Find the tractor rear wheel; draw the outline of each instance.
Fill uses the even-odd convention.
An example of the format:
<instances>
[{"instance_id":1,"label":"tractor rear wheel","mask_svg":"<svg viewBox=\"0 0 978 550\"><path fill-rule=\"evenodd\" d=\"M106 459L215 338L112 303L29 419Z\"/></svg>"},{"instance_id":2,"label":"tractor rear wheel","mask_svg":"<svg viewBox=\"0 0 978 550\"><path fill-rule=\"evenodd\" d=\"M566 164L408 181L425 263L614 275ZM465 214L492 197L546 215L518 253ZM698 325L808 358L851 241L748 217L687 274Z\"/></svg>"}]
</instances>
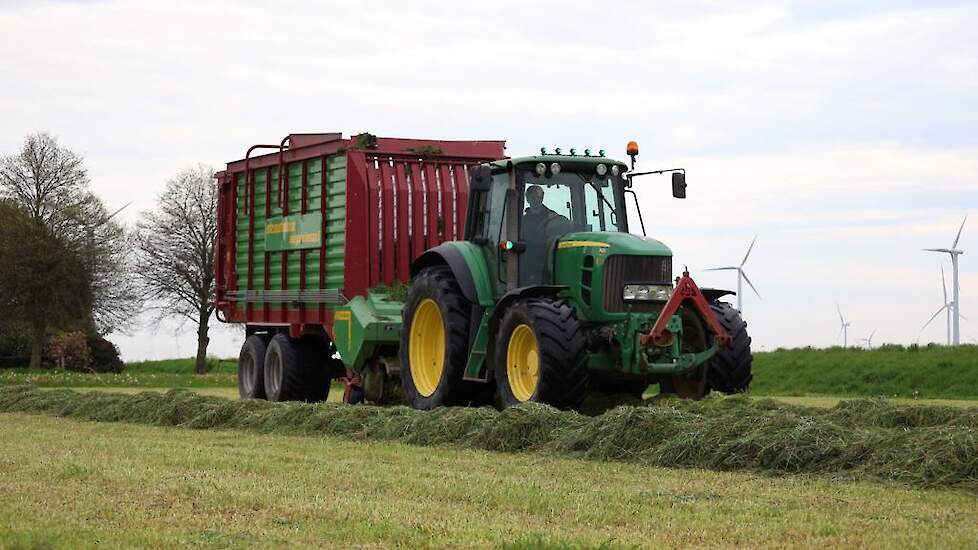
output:
<instances>
[{"instance_id":1,"label":"tractor rear wheel","mask_svg":"<svg viewBox=\"0 0 978 550\"><path fill-rule=\"evenodd\" d=\"M462 379L468 356L468 330L471 305L465 298L450 269L444 265L423 269L412 281L403 311L403 329L401 333L401 380L407 402L414 409L428 410L441 406L465 404L468 398Z\"/></svg>"},{"instance_id":2,"label":"tractor rear wheel","mask_svg":"<svg viewBox=\"0 0 978 550\"><path fill-rule=\"evenodd\" d=\"M708 364L707 382L708 388L728 394L745 392L749 387L752 377L752 356L750 347L751 339L746 329L747 323L743 320L739 311L729 303L716 301L711 306L719 322L731 337L731 343L729 347L720 349Z\"/></svg>"},{"instance_id":3,"label":"tractor rear wheel","mask_svg":"<svg viewBox=\"0 0 978 550\"><path fill-rule=\"evenodd\" d=\"M504 314L496 340L493 359L498 401L503 408L529 401L544 403L560 408L577 408L582 404L589 383L588 358L584 334L572 308L565 303L542 299L529 299L514 303Z\"/></svg>"},{"instance_id":4,"label":"tractor rear wheel","mask_svg":"<svg viewBox=\"0 0 978 550\"><path fill-rule=\"evenodd\" d=\"M264 399L266 395L264 387L264 364L268 340L265 335L253 334L246 339L240 351L237 374L240 399Z\"/></svg>"}]
</instances>

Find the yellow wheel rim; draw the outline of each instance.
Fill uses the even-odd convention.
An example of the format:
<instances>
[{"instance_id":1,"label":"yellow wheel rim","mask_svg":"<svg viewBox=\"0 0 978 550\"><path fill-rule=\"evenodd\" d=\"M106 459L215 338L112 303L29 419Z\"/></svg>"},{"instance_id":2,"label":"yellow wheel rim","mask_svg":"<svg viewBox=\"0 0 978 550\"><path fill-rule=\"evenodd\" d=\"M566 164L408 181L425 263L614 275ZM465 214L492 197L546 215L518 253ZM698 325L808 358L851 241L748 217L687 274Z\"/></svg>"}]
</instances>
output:
<instances>
[{"instance_id":1,"label":"yellow wheel rim","mask_svg":"<svg viewBox=\"0 0 978 550\"><path fill-rule=\"evenodd\" d=\"M410 373L415 387L421 396L430 397L438 387L444 369L445 343L445 328L440 310L436 302L429 298L422 300L415 311L411 321L409 347Z\"/></svg>"},{"instance_id":2,"label":"yellow wheel rim","mask_svg":"<svg viewBox=\"0 0 978 550\"><path fill-rule=\"evenodd\" d=\"M537 340L531 328L524 323L515 328L510 337L507 352L507 375L511 391L516 398L521 401L529 401L536 389L539 378L539 349Z\"/></svg>"}]
</instances>

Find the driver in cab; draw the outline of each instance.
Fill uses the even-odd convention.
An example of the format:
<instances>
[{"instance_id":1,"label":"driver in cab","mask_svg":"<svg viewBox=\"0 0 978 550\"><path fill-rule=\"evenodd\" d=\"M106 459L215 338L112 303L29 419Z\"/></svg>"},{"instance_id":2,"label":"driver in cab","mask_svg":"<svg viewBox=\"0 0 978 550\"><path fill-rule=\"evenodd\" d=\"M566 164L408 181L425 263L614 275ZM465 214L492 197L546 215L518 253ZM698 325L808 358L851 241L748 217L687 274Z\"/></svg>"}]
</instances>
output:
<instances>
[{"instance_id":1,"label":"driver in cab","mask_svg":"<svg viewBox=\"0 0 978 550\"><path fill-rule=\"evenodd\" d=\"M542 282L544 277L544 269L547 264L549 244L553 237L558 237L570 230L570 221L564 216L559 214L543 204L544 196L544 189L539 185L530 185L525 192L525 198L528 205L523 215L521 226L521 232L526 248L520 259L520 284L538 284Z\"/></svg>"}]
</instances>

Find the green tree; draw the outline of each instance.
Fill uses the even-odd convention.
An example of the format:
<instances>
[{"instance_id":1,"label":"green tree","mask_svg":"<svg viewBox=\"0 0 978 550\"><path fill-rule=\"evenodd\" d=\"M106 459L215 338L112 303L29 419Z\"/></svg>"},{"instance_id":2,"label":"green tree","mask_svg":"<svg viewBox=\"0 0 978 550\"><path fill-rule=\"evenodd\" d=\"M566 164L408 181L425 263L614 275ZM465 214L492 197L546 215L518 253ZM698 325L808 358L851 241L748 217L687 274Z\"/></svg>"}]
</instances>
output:
<instances>
[{"instance_id":1,"label":"green tree","mask_svg":"<svg viewBox=\"0 0 978 550\"><path fill-rule=\"evenodd\" d=\"M23 209L8 200L0 200L0 288L0 314L9 321L29 326L31 330L31 368L40 368L46 333L50 329L67 329L78 325L91 310L92 300L88 269L82 260L65 241Z\"/></svg>"}]
</instances>

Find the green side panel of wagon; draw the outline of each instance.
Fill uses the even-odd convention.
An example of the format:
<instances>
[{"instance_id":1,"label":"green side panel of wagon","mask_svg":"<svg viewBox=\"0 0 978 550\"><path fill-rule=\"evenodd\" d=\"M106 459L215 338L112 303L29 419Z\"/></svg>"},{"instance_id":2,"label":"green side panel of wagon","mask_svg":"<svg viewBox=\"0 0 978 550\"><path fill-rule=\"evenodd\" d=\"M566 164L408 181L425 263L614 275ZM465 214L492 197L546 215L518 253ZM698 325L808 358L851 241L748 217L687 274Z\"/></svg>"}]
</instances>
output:
<instances>
[{"instance_id":1,"label":"green side panel of wagon","mask_svg":"<svg viewBox=\"0 0 978 550\"><path fill-rule=\"evenodd\" d=\"M244 174L237 174L235 183L237 190L237 211L235 267L238 279L237 285L240 290L289 291L290 301L274 302L252 298L252 309L293 309L297 306L310 310L319 308L321 303L333 308L336 304L321 297L301 297L291 292L301 289L301 275L304 261L306 289L339 290L343 288L346 214L346 155L339 154L327 157L324 164L322 157L287 164L281 186L277 167L252 171L255 190L254 247L253 271L250 286L248 282L249 213L246 209L246 192ZM302 213L303 169L306 183L306 211ZM267 286L265 269L266 255L268 262ZM323 253L319 245L324 245L325 259ZM287 202L287 210L282 207Z\"/></svg>"}]
</instances>

